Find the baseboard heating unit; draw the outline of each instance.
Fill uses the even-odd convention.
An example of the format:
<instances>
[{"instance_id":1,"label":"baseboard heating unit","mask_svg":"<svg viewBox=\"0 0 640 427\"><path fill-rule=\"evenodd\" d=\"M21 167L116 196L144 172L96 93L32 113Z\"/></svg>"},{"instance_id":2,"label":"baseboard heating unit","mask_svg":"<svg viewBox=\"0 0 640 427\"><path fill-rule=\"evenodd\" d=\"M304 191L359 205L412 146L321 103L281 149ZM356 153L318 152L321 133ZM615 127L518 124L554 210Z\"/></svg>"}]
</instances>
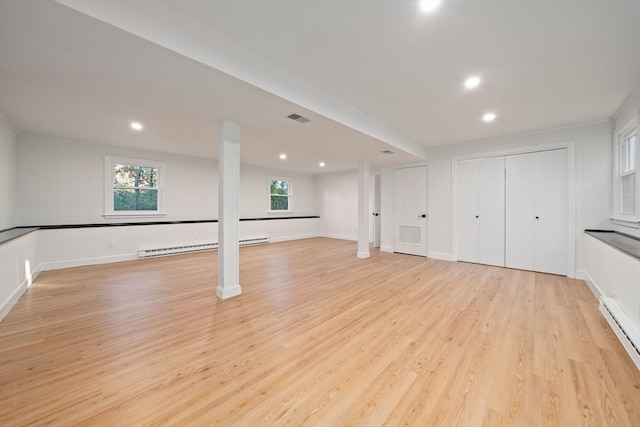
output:
<instances>
[{"instance_id":1,"label":"baseboard heating unit","mask_svg":"<svg viewBox=\"0 0 640 427\"><path fill-rule=\"evenodd\" d=\"M640 370L640 330L634 326L625 313L620 308L616 302L610 298L601 297L599 307L601 312L605 318L634 363L638 370Z\"/></svg>"},{"instance_id":2,"label":"baseboard heating unit","mask_svg":"<svg viewBox=\"0 0 640 427\"><path fill-rule=\"evenodd\" d=\"M190 245L186 245L158 248L138 250L138 258L148 258L172 255L191 253L218 249L218 242L209 243ZM247 246L270 243L270 237L256 237L258 238L239 239L239 246Z\"/></svg>"}]
</instances>

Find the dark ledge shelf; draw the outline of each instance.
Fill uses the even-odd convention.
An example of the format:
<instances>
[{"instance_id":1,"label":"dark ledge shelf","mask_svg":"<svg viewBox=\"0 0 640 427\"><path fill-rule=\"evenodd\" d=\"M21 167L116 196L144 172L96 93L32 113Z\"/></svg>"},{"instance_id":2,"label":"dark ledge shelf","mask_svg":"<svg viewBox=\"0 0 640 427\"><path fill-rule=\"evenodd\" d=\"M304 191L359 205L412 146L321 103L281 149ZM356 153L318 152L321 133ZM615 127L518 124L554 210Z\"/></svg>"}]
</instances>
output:
<instances>
[{"instance_id":1,"label":"dark ledge shelf","mask_svg":"<svg viewBox=\"0 0 640 427\"><path fill-rule=\"evenodd\" d=\"M584 232L607 244L639 260L640 260L640 238L610 230L590 230L588 229Z\"/></svg>"},{"instance_id":2,"label":"dark ledge shelf","mask_svg":"<svg viewBox=\"0 0 640 427\"><path fill-rule=\"evenodd\" d=\"M160 225L183 224L206 223L217 223L218 219L210 219L208 220L193 220L171 221L139 222L104 223L84 224L72 224L50 225L26 226L20 226L4 230L0 230L0 245L37 230L67 229L86 228L116 227L131 226ZM274 216L270 217L244 218L239 218L239 222L252 221L289 220L294 219L312 219L321 218L318 216Z\"/></svg>"}]
</instances>

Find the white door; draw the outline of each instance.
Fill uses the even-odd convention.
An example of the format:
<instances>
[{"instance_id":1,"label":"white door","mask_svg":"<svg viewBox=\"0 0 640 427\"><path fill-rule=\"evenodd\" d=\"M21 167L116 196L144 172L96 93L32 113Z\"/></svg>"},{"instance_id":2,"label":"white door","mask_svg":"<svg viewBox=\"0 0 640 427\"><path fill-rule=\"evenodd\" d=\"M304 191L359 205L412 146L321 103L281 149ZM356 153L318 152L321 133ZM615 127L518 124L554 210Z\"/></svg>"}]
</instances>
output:
<instances>
[{"instance_id":1,"label":"white door","mask_svg":"<svg viewBox=\"0 0 640 427\"><path fill-rule=\"evenodd\" d=\"M381 203L380 199L381 191L381 178L379 174L374 174L374 205L373 220L374 240L373 244L374 248L379 248L381 239L381 223L380 219Z\"/></svg>"},{"instance_id":2,"label":"white door","mask_svg":"<svg viewBox=\"0 0 640 427\"><path fill-rule=\"evenodd\" d=\"M505 266L505 243L504 239L505 227L505 161L503 157L481 159L479 166L479 177L478 181L479 191L479 251L478 263L500 266Z\"/></svg>"},{"instance_id":3,"label":"white door","mask_svg":"<svg viewBox=\"0 0 640 427\"><path fill-rule=\"evenodd\" d=\"M456 174L456 227L457 259L461 261L474 262L479 262L479 190L478 186L479 174L478 161L476 160L458 162Z\"/></svg>"},{"instance_id":4,"label":"white door","mask_svg":"<svg viewBox=\"0 0 640 427\"><path fill-rule=\"evenodd\" d=\"M457 254L458 260L500 266L504 266L504 156L492 158L462 161L457 164L456 187L456 212Z\"/></svg>"},{"instance_id":5,"label":"white door","mask_svg":"<svg viewBox=\"0 0 640 427\"><path fill-rule=\"evenodd\" d=\"M568 205L567 196L567 153L565 149L517 155L506 157L506 266L509 267L563 275L567 274Z\"/></svg>"},{"instance_id":6,"label":"white door","mask_svg":"<svg viewBox=\"0 0 640 427\"><path fill-rule=\"evenodd\" d=\"M530 270L535 270L534 258L535 222L535 214L534 195L535 185L534 181L535 175L534 153L506 156L506 262L506 267Z\"/></svg>"},{"instance_id":7,"label":"white door","mask_svg":"<svg viewBox=\"0 0 640 427\"><path fill-rule=\"evenodd\" d=\"M393 193L394 237L394 252L423 256L427 256L427 166L416 166L404 168L394 169L393 176L393 183L394 189Z\"/></svg>"},{"instance_id":8,"label":"white door","mask_svg":"<svg viewBox=\"0 0 640 427\"><path fill-rule=\"evenodd\" d=\"M567 244L568 238L567 227L568 221L567 166L567 149L536 153L535 164L535 240L534 244L535 270L548 273L567 275Z\"/></svg>"}]
</instances>

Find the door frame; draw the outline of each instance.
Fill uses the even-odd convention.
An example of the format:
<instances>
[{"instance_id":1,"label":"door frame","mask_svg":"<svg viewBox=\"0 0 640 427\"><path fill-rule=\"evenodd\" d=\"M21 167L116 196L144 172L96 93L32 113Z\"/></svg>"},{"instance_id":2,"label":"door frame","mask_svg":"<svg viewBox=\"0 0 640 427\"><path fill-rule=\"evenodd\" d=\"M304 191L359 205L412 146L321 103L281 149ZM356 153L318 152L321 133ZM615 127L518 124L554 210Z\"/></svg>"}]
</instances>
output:
<instances>
[{"instance_id":1,"label":"door frame","mask_svg":"<svg viewBox=\"0 0 640 427\"><path fill-rule=\"evenodd\" d=\"M576 196L575 192L576 186L576 165L575 140L568 140L553 143L502 149L503 150L494 150L470 155L454 156L452 159L452 219L453 231L452 235L453 261L458 261L457 234L457 225L455 221L457 210L456 198L457 194L456 188L457 166L459 161L532 153L560 149L567 149L567 155L567 255L567 278L576 278Z\"/></svg>"},{"instance_id":2,"label":"door frame","mask_svg":"<svg viewBox=\"0 0 640 427\"><path fill-rule=\"evenodd\" d=\"M392 252L396 253L395 225L396 221L394 211L395 201L396 195L394 190L395 186L395 171L399 169L404 169L412 167L426 167L426 175L427 182L425 186L427 210L426 225L425 253L427 258L430 257L429 244L431 233L431 205L430 201L431 171L430 162L420 162L422 163L404 164L395 165L390 168L390 190L392 198L392 202L390 206L392 235L391 246Z\"/></svg>"}]
</instances>

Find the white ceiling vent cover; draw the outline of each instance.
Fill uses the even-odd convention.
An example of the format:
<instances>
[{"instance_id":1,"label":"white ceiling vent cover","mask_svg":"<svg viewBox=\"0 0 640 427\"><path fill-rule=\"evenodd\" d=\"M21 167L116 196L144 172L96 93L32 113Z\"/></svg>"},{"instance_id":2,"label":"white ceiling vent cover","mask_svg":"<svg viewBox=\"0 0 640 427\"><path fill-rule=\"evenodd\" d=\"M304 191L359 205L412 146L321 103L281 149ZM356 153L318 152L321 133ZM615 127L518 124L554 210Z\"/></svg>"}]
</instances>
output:
<instances>
[{"instance_id":1,"label":"white ceiling vent cover","mask_svg":"<svg viewBox=\"0 0 640 427\"><path fill-rule=\"evenodd\" d=\"M311 120L307 118L295 113L293 113L287 116L287 118L289 118L300 123L306 123L310 121Z\"/></svg>"}]
</instances>

